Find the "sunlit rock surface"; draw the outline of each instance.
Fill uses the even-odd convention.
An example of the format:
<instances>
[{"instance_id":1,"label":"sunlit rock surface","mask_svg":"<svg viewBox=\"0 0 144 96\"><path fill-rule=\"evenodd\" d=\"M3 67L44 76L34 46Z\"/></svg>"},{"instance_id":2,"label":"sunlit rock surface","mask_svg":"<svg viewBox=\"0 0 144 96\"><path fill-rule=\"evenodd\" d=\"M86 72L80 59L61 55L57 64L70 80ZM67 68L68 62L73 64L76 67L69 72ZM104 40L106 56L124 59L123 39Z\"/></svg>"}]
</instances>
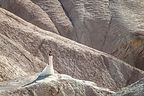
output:
<instances>
[{"instance_id":1,"label":"sunlit rock surface","mask_svg":"<svg viewBox=\"0 0 144 96\"><path fill-rule=\"evenodd\" d=\"M0 95L3 96L37 96L109 96L113 93L115 93L115 92L108 90L110 89L98 87L97 86L95 83L88 81L81 80L75 79L67 75L61 74L54 74L56 75L49 76L39 80L29 85L24 87L23 84L27 82L29 82L35 79L33 75L33 77L27 77L23 78L23 81L20 80L21 78L14 80L8 81L2 84L0 82Z\"/></svg>"},{"instance_id":2,"label":"sunlit rock surface","mask_svg":"<svg viewBox=\"0 0 144 96\"><path fill-rule=\"evenodd\" d=\"M144 69L143 62L143 49L144 41L143 43L144 25L144 14L143 9L144 1L142 0L91 0L85 1L87 0L32 0L34 3L38 5L56 22L63 22L58 25L54 24L58 27L57 28L64 25L68 28L70 29L68 35L63 35L76 41L94 48L111 54L125 61L131 65L141 69ZM63 28L58 32L63 32L66 30ZM70 19L65 19L63 18L67 18L65 16ZM59 11L63 9L63 11ZM64 17L64 13L65 11L65 15ZM71 24L69 23L67 22L71 22ZM70 31L72 28L72 32ZM61 8L60 6L61 3Z\"/></svg>"},{"instance_id":3,"label":"sunlit rock surface","mask_svg":"<svg viewBox=\"0 0 144 96\"><path fill-rule=\"evenodd\" d=\"M37 5L32 2L30 1L32 0L1 0L0 3L2 8L4 8L18 16L31 23L45 30L46 30L59 34L59 33L56 28L55 26L47 14Z\"/></svg>"},{"instance_id":4,"label":"sunlit rock surface","mask_svg":"<svg viewBox=\"0 0 144 96\"><path fill-rule=\"evenodd\" d=\"M54 55L54 69L60 73L66 74L78 79L81 79L95 82L96 83L98 87L103 87L108 88L112 90L118 90L123 87L128 85L142 78L143 76L143 71L140 70L133 67L132 67L126 63L117 59L110 55L105 53L83 45L68 39L61 36L48 31L43 30L25 21L11 13L3 9L0 9L0 34L2 34L17 44L20 44L24 50L27 50L31 55L26 56L30 56L26 58L31 58L32 56L36 57L42 61L40 62L44 62L47 63L47 58L49 50L53 50L52 51ZM35 59L31 62L32 64L32 69L30 68L28 63L22 64L24 63L17 63L19 64L26 65L24 66L26 67L20 66L23 70L27 70L27 72L31 72L34 67L39 69L38 73L40 69L36 66L39 66L41 69L43 65L44 64L38 63L38 65L33 65Z\"/></svg>"}]
</instances>

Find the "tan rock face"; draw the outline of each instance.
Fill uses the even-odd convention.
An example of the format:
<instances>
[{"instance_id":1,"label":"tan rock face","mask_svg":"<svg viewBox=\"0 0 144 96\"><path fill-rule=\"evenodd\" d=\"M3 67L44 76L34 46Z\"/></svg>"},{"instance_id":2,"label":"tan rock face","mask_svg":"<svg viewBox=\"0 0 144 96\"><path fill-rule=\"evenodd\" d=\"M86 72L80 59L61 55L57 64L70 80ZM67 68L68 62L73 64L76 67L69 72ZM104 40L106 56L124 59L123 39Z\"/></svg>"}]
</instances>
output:
<instances>
[{"instance_id":1,"label":"tan rock face","mask_svg":"<svg viewBox=\"0 0 144 96\"><path fill-rule=\"evenodd\" d=\"M2 7L10 11L19 16L27 21L32 23L38 26L43 29L54 32L71 39L94 48L105 52L113 55L120 59L125 61L131 65L141 69L143 70L144 69L143 62L143 37L144 39L143 32L143 20L144 13L143 10L144 1L140 0L132 1L134 0L128 0L130 1L124 0L87 0L89 1L83 0L30 0L0 0L3 2L1 3ZM131 45L131 43L135 43L135 45L139 45L138 47ZM142 42L137 44L136 43L137 39L138 40Z\"/></svg>"},{"instance_id":2,"label":"tan rock face","mask_svg":"<svg viewBox=\"0 0 144 96\"><path fill-rule=\"evenodd\" d=\"M24 87L20 87L23 85L23 83L18 80L17 81L10 81L4 82L8 84L7 85L3 84L3 87L0 87L1 88L0 93L1 96L10 96L8 95L15 96L110 96L110 95L115 92L109 90L109 89L98 87L97 86L95 83L88 81L81 80L75 79L69 76L63 74L61 75L56 75L50 76L41 80L38 81L29 86ZM24 78L23 82L25 82L27 79ZM3 90L3 89L7 87L7 90ZM15 87L15 89L12 89L12 87ZM11 85L14 83L15 83L15 85ZM30 78L29 76L28 78ZM20 84L22 83L22 85ZM1 83L0 85L2 85ZM8 85L10 86L7 86Z\"/></svg>"},{"instance_id":3,"label":"tan rock face","mask_svg":"<svg viewBox=\"0 0 144 96\"><path fill-rule=\"evenodd\" d=\"M106 36L108 31L109 31L109 27L111 16L109 8L109 0L87 0L89 1L81 0L59 0L62 4L68 13L74 25L74 34L73 39L83 44L85 44L89 46L97 49L102 50L102 49L104 45Z\"/></svg>"},{"instance_id":4,"label":"tan rock face","mask_svg":"<svg viewBox=\"0 0 144 96\"><path fill-rule=\"evenodd\" d=\"M137 51L133 53L133 49L135 49L135 46L129 45L129 42L133 42L137 41L137 38L141 38L143 42L143 18L144 14L143 9L144 2L141 0L135 0L137 1L129 0L130 1L124 0L87 0L89 1L83 0L32 0L35 4L39 5L52 19L53 17L56 23L58 21L63 22L70 22L72 23L72 30L73 30L70 35L71 36L65 36L72 39L76 41L94 48L111 54L127 62L128 63L141 69L143 69L143 54L142 47L137 47ZM63 11L52 11L58 8L61 10L63 9L58 7L53 7L53 5L58 6L60 1L61 4L66 15L69 19L69 21L60 16L57 13L63 14ZM67 25L66 23L58 23L61 24L56 26L60 26L64 24ZM127 51L126 47L124 50L124 46L127 46L129 51ZM124 57L123 53L127 54L127 57ZM143 46L143 43L141 43L140 46ZM57 17L60 19L55 19ZM122 51L117 51L117 50L121 50ZM70 28L71 30L71 27L66 27ZM64 31L64 27L62 30Z\"/></svg>"},{"instance_id":5,"label":"tan rock face","mask_svg":"<svg viewBox=\"0 0 144 96\"><path fill-rule=\"evenodd\" d=\"M13 61L8 58L4 56L0 56L0 82L6 81L14 78L26 75L28 74L21 69L21 68L16 65L14 65L14 62L11 62Z\"/></svg>"},{"instance_id":6,"label":"tan rock face","mask_svg":"<svg viewBox=\"0 0 144 96\"><path fill-rule=\"evenodd\" d=\"M27 51L25 50L24 49L21 45L17 44L5 36L1 34L0 35L0 82L8 80L22 76L33 74L39 72L43 69L46 64L38 59L38 58L35 57Z\"/></svg>"},{"instance_id":7,"label":"tan rock face","mask_svg":"<svg viewBox=\"0 0 144 96\"><path fill-rule=\"evenodd\" d=\"M33 3L29 0L2 0L0 1L2 6L0 7L2 7L13 13L27 21L43 29L59 34L59 33L56 28L55 26L47 14L37 5Z\"/></svg>"},{"instance_id":8,"label":"tan rock face","mask_svg":"<svg viewBox=\"0 0 144 96\"><path fill-rule=\"evenodd\" d=\"M115 56L119 58L124 60L124 61L128 62L132 65L135 66L140 69L144 70L143 62L144 58L143 60L144 56L143 58L144 54L144 51L143 53L144 45L143 47L144 43L143 40L138 38L136 40L132 40L129 42L125 44L121 47L119 47L121 48L112 53L115 55Z\"/></svg>"},{"instance_id":9,"label":"tan rock face","mask_svg":"<svg viewBox=\"0 0 144 96\"><path fill-rule=\"evenodd\" d=\"M100 87L104 87L109 88L112 90L118 90L118 89L134 82L143 77L143 71L137 70L139 69L134 68L123 62L113 57L112 56L96 50L80 44L60 36L47 31L45 31L33 25L10 13L3 9L0 9L0 33L3 34L18 44L20 44L28 51L33 55L37 57L41 60L45 62L47 62L47 55L50 49L51 50L52 50L54 54L54 67L58 72L67 74L79 79L89 80L95 82ZM30 68L29 71L31 71Z\"/></svg>"},{"instance_id":10,"label":"tan rock face","mask_svg":"<svg viewBox=\"0 0 144 96\"><path fill-rule=\"evenodd\" d=\"M110 17L109 5L109 1L107 0L100 0L102 1L96 0L91 0L87 1L81 0L77 1L73 0L31 0L38 5L52 18L58 22L63 22L61 25L71 25L69 24L63 23L66 22L71 22L73 31L72 32L70 36L66 36L68 37L83 44L85 44L89 46L94 48L101 49L105 40L105 36L107 33L109 25ZM61 16L58 14L64 14L65 11L65 14L69 19L68 20L64 19L63 15ZM61 7L60 8L60 3L63 8L64 11L59 11L63 9ZM58 8L59 8L58 11L53 12L53 10L57 9ZM50 7L52 6L59 6L59 7ZM55 17L58 17L58 19L55 19ZM64 28L61 30L64 31ZM69 29L72 27L68 27ZM58 26L60 26L59 24Z\"/></svg>"},{"instance_id":11,"label":"tan rock face","mask_svg":"<svg viewBox=\"0 0 144 96\"><path fill-rule=\"evenodd\" d=\"M143 96L143 92L144 92L143 88L144 84L144 78L141 79L141 80L129 86L122 89L121 91L114 94L111 96Z\"/></svg>"},{"instance_id":12,"label":"tan rock face","mask_svg":"<svg viewBox=\"0 0 144 96\"><path fill-rule=\"evenodd\" d=\"M107 36L108 37L105 44L104 49L104 51L112 54L121 59L138 68L143 69L143 62L142 64L143 56L143 34L144 28L142 27L144 24L143 19L144 13L142 9L143 9L144 2L141 0L134 1L132 0L113 0L110 2L112 17L110 31Z\"/></svg>"},{"instance_id":13,"label":"tan rock face","mask_svg":"<svg viewBox=\"0 0 144 96\"><path fill-rule=\"evenodd\" d=\"M72 23L68 17L67 18L67 13L65 13L59 1L57 0L32 0L32 2L33 2L41 7L48 15L51 19L55 25L57 29L60 34L61 35L66 37L71 38L73 33L72 34L73 28L73 27Z\"/></svg>"}]
</instances>

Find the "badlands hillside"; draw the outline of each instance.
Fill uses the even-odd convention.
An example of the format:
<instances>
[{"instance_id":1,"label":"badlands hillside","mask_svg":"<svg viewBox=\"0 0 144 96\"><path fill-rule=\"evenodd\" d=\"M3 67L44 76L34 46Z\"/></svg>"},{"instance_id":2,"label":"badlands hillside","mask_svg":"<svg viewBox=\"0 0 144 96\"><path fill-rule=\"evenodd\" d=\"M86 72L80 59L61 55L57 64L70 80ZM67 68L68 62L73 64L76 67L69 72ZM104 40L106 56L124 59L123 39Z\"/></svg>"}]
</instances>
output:
<instances>
[{"instance_id":1,"label":"badlands hillside","mask_svg":"<svg viewBox=\"0 0 144 96\"><path fill-rule=\"evenodd\" d=\"M144 68L143 64L144 58L143 51L144 43L143 41L144 37L143 29L144 17L143 10L144 0L0 0L0 75L0 96L108 96L112 95L117 96L143 96L144 91L141 86L143 86ZM54 63L55 75L46 77L24 87L24 85L29 83L36 79L38 75L45 67L48 61L47 57L50 50L54 53ZM140 94L134 94L138 92Z\"/></svg>"}]
</instances>

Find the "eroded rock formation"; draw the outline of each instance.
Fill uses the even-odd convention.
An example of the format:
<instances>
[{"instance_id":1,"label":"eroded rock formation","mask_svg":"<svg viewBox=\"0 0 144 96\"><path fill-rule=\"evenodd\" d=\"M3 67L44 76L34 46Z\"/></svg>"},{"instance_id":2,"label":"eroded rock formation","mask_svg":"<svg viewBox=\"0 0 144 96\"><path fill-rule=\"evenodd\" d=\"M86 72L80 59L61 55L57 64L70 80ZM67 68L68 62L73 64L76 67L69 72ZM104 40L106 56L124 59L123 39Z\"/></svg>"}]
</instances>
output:
<instances>
[{"instance_id":1,"label":"eroded rock formation","mask_svg":"<svg viewBox=\"0 0 144 96\"><path fill-rule=\"evenodd\" d=\"M124 0L87 0L89 1L81 0L77 0L79 1L73 0L30 0L1 0L2 2L1 4L3 8L4 8L10 11L19 16L27 21L32 23L38 26L43 29L54 32L71 39L99 50L103 51L107 53L111 54L133 66L134 66L143 70L144 69L143 64L143 37L144 39L143 32L143 18L144 14L143 9L144 2L141 0L135 0L137 1L129 0L130 1Z\"/></svg>"},{"instance_id":2,"label":"eroded rock formation","mask_svg":"<svg viewBox=\"0 0 144 96\"><path fill-rule=\"evenodd\" d=\"M0 35L0 82L8 80L22 76L29 75L31 75L38 72L42 71L42 70L46 64L38 59L38 58L35 57L27 51L20 45L14 42L7 37L1 34Z\"/></svg>"},{"instance_id":3,"label":"eroded rock formation","mask_svg":"<svg viewBox=\"0 0 144 96\"><path fill-rule=\"evenodd\" d=\"M135 1L131 0L111 0L110 3L110 7L112 15L112 17L110 31L107 36L106 42L104 47L104 51L109 53L112 54L118 58L127 62L133 66L135 66L138 68L143 69L143 46L144 40L143 42L144 35L143 37L144 30L143 24L144 25L143 19L144 15L143 9L144 1L140 0Z\"/></svg>"},{"instance_id":4,"label":"eroded rock formation","mask_svg":"<svg viewBox=\"0 0 144 96\"><path fill-rule=\"evenodd\" d=\"M0 3L1 3L1 7L2 7L13 13L18 16L31 23L43 29L59 34L59 33L56 28L55 26L47 14L37 5L32 2L30 1L32 0L1 0Z\"/></svg>"},{"instance_id":5,"label":"eroded rock formation","mask_svg":"<svg viewBox=\"0 0 144 96\"><path fill-rule=\"evenodd\" d=\"M32 0L35 4L39 5L49 16L55 25L60 34L60 35L70 38L74 37L73 36L73 25L70 19L71 18L69 18L67 13L65 13L66 10L62 8L61 3L57 0Z\"/></svg>"},{"instance_id":6,"label":"eroded rock formation","mask_svg":"<svg viewBox=\"0 0 144 96\"><path fill-rule=\"evenodd\" d=\"M44 62L47 62L47 55L50 49L51 50L52 50L54 54L54 68L60 73L65 73L76 78L80 79L89 80L94 82L98 84L99 87L104 87L108 88L112 90L118 90L118 89L134 82L143 77L143 71L141 71L133 67L132 67L124 62L117 59L105 53L98 51L94 49L75 42L63 37L53 33L41 29L25 21L11 13L3 9L0 9L0 34L2 34L6 36L10 39L14 41L18 44L20 44L29 52L34 56L38 57L38 58Z\"/></svg>"},{"instance_id":7,"label":"eroded rock formation","mask_svg":"<svg viewBox=\"0 0 144 96\"><path fill-rule=\"evenodd\" d=\"M38 81L28 86L24 87L20 86L24 84L22 83L26 81L25 77L23 82L17 81L18 82L14 81L4 82L8 84L7 85L3 84L3 86L4 87L0 87L0 95L3 96L36 96L110 96L110 95L115 92L109 90L109 89L97 87L98 86L94 83L89 81L79 80L73 78L69 76L62 74L63 75L59 75L55 74L57 75L50 76L41 80ZM15 87L15 89L10 88L11 87ZM14 83L15 83L15 85L11 85ZM0 86L2 86L2 84L0 84ZM5 89L7 90L2 90ZM7 86L8 88L6 88Z\"/></svg>"},{"instance_id":8,"label":"eroded rock formation","mask_svg":"<svg viewBox=\"0 0 144 96\"><path fill-rule=\"evenodd\" d=\"M122 89L122 90L117 93L112 95L113 96L143 96L144 92L144 87L143 89L144 83L144 78L139 81L127 87Z\"/></svg>"},{"instance_id":9,"label":"eroded rock formation","mask_svg":"<svg viewBox=\"0 0 144 96\"><path fill-rule=\"evenodd\" d=\"M107 88L111 90L116 91L139 80L144 76L144 72L138 69L144 70L143 62L144 60L144 46L143 18L144 14L143 9L144 1L142 0L70 0L0 0L1 7L6 8L4 9L0 8L0 83L0 95L6 96L11 94L21 96L22 94L31 95L39 95L58 94L58 96L62 96L67 94L73 96L74 94L79 96L80 94L88 96L91 95L105 96L111 94L113 91L105 90L101 90L100 88ZM66 74L78 79L88 80L96 83L93 85L88 85L86 81L81 81L68 77L72 80L65 80L68 76L66 78L62 79L63 76L59 75L56 76L57 80L44 83L42 81L40 87L45 89L39 89L39 83L29 86L25 88L18 88L23 84L33 79L32 74L39 73L45 66L47 62L47 56L50 49L54 54L54 67L57 72ZM143 78L140 82L136 83L116 94L116 96L127 95L131 94L138 95L142 95L143 90L141 86L143 86ZM4 88L5 85L10 86L10 89L16 88L16 90L11 90L7 87ZM19 84L15 86L10 84L14 83L18 82ZM15 78L20 78L13 81L7 81ZM47 93L42 90L47 89L50 93ZM31 77L26 78L22 77L27 75ZM58 88L63 84L62 90ZM53 86L48 89L46 86ZM66 92L64 88L69 89ZM108 54L114 55L114 57ZM74 92L71 94L68 92ZM73 40L66 39L68 38ZM78 42L83 44L76 43ZM86 45L91 47L84 46ZM122 62L124 61L128 63Z\"/></svg>"},{"instance_id":10,"label":"eroded rock formation","mask_svg":"<svg viewBox=\"0 0 144 96\"><path fill-rule=\"evenodd\" d=\"M66 15L69 19L73 26L72 25L73 30L70 37L69 35L68 37L76 41L94 48L111 54L125 61L133 66L135 66L141 69L143 69L143 37L143 24L144 26L143 19L143 8L144 2L141 0L134 1L132 0L126 1L128 0L87 0L89 1L81 0L77 0L79 1L74 0L32 0L34 3L38 5L46 12L51 16L54 17L59 16L59 22L60 18L64 22L68 22L58 15L59 12L62 14L64 13L61 11L57 12L53 12L48 8L56 9L50 6L56 5L60 5L57 2L59 1L61 4ZM137 44L139 45L135 51L135 48ZM129 43L136 43L134 46ZM135 41L139 40L142 42L140 43ZM50 13L54 13L54 15L49 14ZM124 47L127 46L126 48Z\"/></svg>"}]
</instances>

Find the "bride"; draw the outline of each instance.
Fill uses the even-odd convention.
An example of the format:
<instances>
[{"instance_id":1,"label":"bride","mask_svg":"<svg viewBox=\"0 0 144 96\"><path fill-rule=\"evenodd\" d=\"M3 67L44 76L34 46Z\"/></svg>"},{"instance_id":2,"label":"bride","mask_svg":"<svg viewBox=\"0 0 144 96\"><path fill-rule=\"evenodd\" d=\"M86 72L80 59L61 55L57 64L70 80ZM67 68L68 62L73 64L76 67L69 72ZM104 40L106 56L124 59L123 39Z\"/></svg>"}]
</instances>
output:
<instances>
[{"instance_id":1,"label":"bride","mask_svg":"<svg viewBox=\"0 0 144 96\"><path fill-rule=\"evenodd\" d=\"M53 58L52 51L49 51L48 59L48 63L44 69L40 74L39 76L43 76L52 75L54 74L53 63Z\"/></svg>"}]
</instances>

